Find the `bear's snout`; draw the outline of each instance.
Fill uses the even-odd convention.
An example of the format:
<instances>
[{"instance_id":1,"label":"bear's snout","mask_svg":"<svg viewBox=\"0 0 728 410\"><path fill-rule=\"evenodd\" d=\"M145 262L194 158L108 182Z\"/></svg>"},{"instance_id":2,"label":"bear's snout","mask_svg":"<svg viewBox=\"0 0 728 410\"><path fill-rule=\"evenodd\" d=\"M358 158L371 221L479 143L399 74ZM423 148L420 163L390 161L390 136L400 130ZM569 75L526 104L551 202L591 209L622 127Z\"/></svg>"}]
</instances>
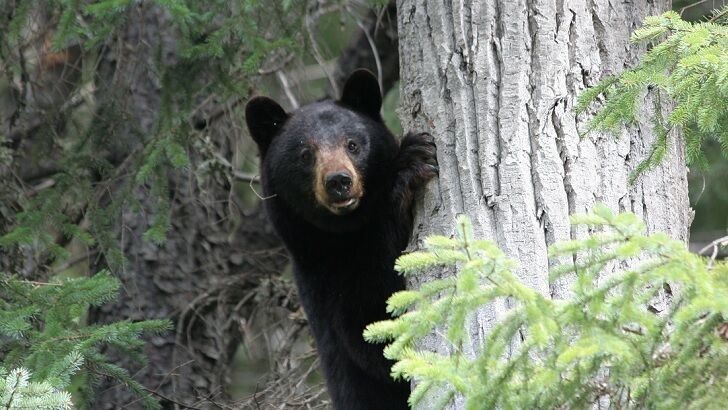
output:
<instances>
[{"instance_id":1,"label":"bear's snout","mask_svg":"<svg viewBox=\"0 0 728 410\"><path fill-rule=\"evenodd\" d=\"M352 176L347 172L335 172L337 173L332 173L326 176L325 181L325 186L328 196L335 201L340 201L348 199L352 184Z\"/></svg>"},{"instance_id":2,"label":"bear's snout","mask_svg":"<svg viewBox=\"0 0 728 410\"><path fill-rule=\"evenodd\" d=\"M344 149L339 146L325 146L318 149L316 155L316 163L314 176L315 194L317 202L331 212L338 215L344 215L353 211L357 208L363 193L362 179L351 159Z\"/></svg>"}]
</instances>

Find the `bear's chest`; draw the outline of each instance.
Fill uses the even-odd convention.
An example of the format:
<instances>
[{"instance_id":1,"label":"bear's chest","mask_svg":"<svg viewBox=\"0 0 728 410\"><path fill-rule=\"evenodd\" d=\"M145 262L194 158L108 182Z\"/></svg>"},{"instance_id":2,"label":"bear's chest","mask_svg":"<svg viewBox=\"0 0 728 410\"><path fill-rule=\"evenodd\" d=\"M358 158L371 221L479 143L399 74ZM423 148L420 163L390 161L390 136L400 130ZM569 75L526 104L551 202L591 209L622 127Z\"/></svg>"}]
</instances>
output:
<instances>
[{"instance_id":1,"label":"bear's chest","mask_svg":"<svg viewBox=\"0 0 728 410\"><path fill-rule=\"evenodd\" d=\"M329 251L318 254L319 258L312 258L313 252L306 255L302 261L294 255L294 270L296 282L300 297L305 309L309 315L321 318L328 318L344 312L351 318L355 318L365 324L386 318L386 300L392 293L404 289L404 279L394 271L393 267L396 256L382 246L376 246L376 242L369 241L359 246L327 245Z\"/></svg>"}]
</instances>

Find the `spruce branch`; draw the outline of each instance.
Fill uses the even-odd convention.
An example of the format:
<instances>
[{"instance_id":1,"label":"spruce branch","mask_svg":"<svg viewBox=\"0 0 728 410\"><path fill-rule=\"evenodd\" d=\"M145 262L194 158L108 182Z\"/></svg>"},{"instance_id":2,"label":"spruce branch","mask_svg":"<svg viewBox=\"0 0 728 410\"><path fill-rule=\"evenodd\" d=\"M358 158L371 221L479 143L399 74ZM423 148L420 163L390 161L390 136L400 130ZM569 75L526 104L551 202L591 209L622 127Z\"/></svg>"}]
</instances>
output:
<instances>
[{"instance_id":1,"label":"spruce branch","mask_svg":"<svg viewBox=\"0 0 728 410\"><path fill-rule=\"evenodd\" d=\"M621 127L634 125L642 95L650 94L654 96L651 109L654 130L657 137L645 159L634 169L630 176L631 181L662 162L671 145L670 136L673 130L680 130L685 140L687 153L686 160L689 165L701 165L705 163L704 146L707 141L717 141L721 147L724 156L728 157L728 76L728 29L725 17L728 13L728 5L719 10L706 22L690 23L681 19L678 13L670 11L660 16L646 17L642 27L634 32L631 39L634 43L652 43L653 47L648 50L637 66L619 75L604 79L594 87L586 90L579 96L576 108L577 114L582 114L593 105L597 105L596 113L586 124L582 131L586 134L592 132L615 132ZM670 106L669 114L663 118L663 114Z\"/></svg>"}]
</instances>

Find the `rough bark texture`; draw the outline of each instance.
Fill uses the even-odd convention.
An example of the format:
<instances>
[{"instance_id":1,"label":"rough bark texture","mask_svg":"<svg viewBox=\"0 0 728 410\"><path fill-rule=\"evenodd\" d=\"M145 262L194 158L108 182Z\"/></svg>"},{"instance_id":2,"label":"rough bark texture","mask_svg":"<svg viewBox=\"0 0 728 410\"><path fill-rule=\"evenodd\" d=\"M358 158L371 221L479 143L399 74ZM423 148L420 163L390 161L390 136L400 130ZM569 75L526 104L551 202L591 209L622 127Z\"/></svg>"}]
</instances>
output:
<instances>
[{"instance_id":1,"label":"rough bark texture","mask_svg":"<svg viewBox=\"0 0 728 410\"><path fill-rule=\"evenodd\" d=\"M429 233L452 234L456 214L468 214L479 237L495 240L507 254L519 262L518 277L542 293L556 297L567 297L565 283L548 284L547 247L556 241L574 238L584 233L569 226L568 214L589 211L596 202L603 202L615 210L633 212L645 220L650 232L661 231L687 241L690 213L682 145L675 143L664 165L645 174L630 186L627 176L645 156L654 137L647 112L637 127L615 136L592 134L582 139L578 132L587 118L574 117L575 96L607 75L618 73L634 63L642 50L629 46L629 37L646 15L659 14L669 9L669 0L615 2L608 0L429 1L401 0L397 3L400 48L402 122L405 129L428 130L436 137L440 170L439 183L431 183L418 212L418 224L412 244ZM506 303L485 307L472 322L471 335L475 346L508 308ZM435 338L424 343L427 349L446 351L446 347Z\"/></svg>"}]
</instances>

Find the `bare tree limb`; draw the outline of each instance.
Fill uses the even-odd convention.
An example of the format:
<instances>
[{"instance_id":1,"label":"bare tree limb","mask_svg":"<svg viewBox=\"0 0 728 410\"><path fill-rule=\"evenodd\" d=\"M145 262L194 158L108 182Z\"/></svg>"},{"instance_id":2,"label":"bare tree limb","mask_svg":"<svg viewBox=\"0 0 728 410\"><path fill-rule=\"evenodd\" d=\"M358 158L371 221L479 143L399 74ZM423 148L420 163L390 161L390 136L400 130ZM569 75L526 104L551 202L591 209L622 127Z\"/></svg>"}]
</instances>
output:
<instances>
[{"instance_id":1,"label":"bare tree limb","mask_svg":"<svg viewBox=\"0 0 728 410\"><path fill-rule=\"evenodd\" d=\"M346 49L342 53L338 60L338 64L334 72L334 79L340 89L351 72L359 68L366 68L378 74L383 95L387 93L399 79L399 55L397 30L396 3L392 0L387 6L378 11L372 11L363 19L357 22L361 30ZM352 16L356 18L353 12L347 9Z\"/></svg>"}]
</instances>

